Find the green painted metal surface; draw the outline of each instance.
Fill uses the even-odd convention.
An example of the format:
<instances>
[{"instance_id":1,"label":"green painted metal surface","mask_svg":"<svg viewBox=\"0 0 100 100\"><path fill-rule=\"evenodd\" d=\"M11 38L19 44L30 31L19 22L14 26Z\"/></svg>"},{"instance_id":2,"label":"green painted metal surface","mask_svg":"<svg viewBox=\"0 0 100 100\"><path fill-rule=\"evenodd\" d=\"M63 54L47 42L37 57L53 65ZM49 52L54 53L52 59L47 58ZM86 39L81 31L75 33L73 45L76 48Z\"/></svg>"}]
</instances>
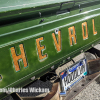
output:
<instances>
[{"instance_id":1,"label":"green painted metal surface","mask_svg":"<svg viewBox=\"0 0 100 100\"><path fill-rule=\"evenodd\" d=\"M23 0L25 1L21 0L15 0L17 1L13 0L9 0L7 1L1 0L0 3L0 11L5 11L12 10L21 9L25 8L34 7L45 5L57 3L65 2L70 1L75 1L73 0L47 0L49 1L45 0Z\"/></svg>"},{"instance_id":2,"label":"green painted metal surface","mask_svg":"<svg viewBox=\"0 0 100 100\"><path fill-rule=\"evenodd\" d=\"M13 23L8 22L3 25L4 24L1 24L0 29L0 78L0 88L16 87L20 87L25 85L32 81L29 79L34 76L37 78L41 76L47 72L48 71L50 71L52 66L57 67L62 63L66 62L68 57L73 57L79 53L83 50L84 51L92 47L90 46L92 45L96 45L94 44L99 43L100 37L100 4L97 2L91 2L93 3L84 4L83 3L81 7L82 11L80 13L80 8L78 8L78 4L77 2L75 8L73 7L70 12L59 14L58 15L49 13L49 16L37 17L34 19L27 20L20 22L22 21L20 21ZM20 44L23 44L24 48L25 55L28 66L25 68L22 61L19 62L20 67L20 71L16 72L10 48L11 49L13 46L16 50L16 54L17 56L21 54L19 47ZM55 31L55 29L59 29L61 32L61 51L57 53L52 35ZM43 37L43 41L41 41L41 46L45 45L45 48L43 52L43 54L47 54L47 58L46 58L42 61L39 60L39 57L36 43L36 39L40 38ZM76 39L77 43L72 46L70 45L69 34L68 28L73 26L75 27ZM84 40L83 41L82 28L82 24L83 22L87 22L88 32L88 39ZM95 23L95 31L97 31L97 35L93 35L93 28L92 19L94 19ZM44 19L44 21L40 24L38 23L42 20L40 19ZM44 13L49 12L47 8ZM1 94L0 97L2 97L6 94ZM4 3L5 2L1 1L0 2ZM9 18L14 18L10 16ZM55 12L55 7L54 10Z\"/></svg>"}]
</instances>

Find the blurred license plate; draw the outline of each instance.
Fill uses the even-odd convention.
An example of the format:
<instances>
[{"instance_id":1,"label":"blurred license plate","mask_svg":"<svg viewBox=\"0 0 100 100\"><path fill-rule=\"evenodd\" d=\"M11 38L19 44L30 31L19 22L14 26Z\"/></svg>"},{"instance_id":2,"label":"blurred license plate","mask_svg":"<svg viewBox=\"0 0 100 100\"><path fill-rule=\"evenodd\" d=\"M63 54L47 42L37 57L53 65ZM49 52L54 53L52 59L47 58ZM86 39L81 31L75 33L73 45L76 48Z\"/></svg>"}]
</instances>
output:
<instances>
[{"instance_id":1,"label":"blurred license plate","mask_svg":"<svg viewBox=\"0 0 100 100\"><path fill-rule=\"evenodd\" d=\"M62 90L63 91L65 91L70 88L74 85L84 77L87 75L87 66L86 59L83 59L81 60L70 67L60 73L61 84Z\"/></svg>"}]
</instances>

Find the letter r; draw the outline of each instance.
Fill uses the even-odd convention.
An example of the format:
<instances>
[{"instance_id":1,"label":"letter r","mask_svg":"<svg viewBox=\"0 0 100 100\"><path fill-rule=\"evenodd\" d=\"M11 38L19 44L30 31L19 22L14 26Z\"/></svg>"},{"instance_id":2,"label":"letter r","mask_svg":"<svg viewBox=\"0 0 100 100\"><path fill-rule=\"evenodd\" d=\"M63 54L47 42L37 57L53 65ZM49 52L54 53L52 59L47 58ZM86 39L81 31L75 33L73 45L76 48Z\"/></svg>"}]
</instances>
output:
<instances>
[{"instance_id":1,"label":"letter r","mask_svg":"<svg viewBox=\"0 0 100 100\"><path fill-rule=\"evenodd\" d=\"M13 59L13 61L15 68L16 71L19 71L20 69L18 62L19 59L22 59L24 64L24 67L27 67L27 63L24 50L23 45L24 44L20 44L19 46L21 54L17 56L15 52L15 48L13 47L10 48L12 57Z\"/></svg>"},{"instance_id":2,"label":"letter r","mask_svg":"<svg viewBox=\"0 0 100 100\"><path fill-rule=\"evenodd\" d=\"M77 42L76 43L76 38L75 27L73 26L68 28L69 32L70 45L72 46L73 45L73 41L75 45Z\"/></svg>"}]
</instances>

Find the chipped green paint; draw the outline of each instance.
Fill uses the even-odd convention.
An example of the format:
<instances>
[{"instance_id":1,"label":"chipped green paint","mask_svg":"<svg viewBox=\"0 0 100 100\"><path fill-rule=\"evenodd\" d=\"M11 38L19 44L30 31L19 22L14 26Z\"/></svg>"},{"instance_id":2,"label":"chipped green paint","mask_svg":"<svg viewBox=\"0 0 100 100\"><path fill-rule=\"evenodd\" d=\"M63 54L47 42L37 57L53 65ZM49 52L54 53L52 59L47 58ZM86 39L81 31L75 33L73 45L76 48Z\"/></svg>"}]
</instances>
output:
<instances>
[{"instance_id":1,"label":"chipped green paint","mask_svg":"<svg viewBox=\"0 0 100 100\"><path fill-rule=\"evenodd\" d=\"M62 64L68 61L67 57L73 57L78 54L83 50L84 51L90 48L91 48L92 43L94 45L100 42L100 5L98 0L94 2L92 1L94 0L87 0L88 2L91 1L93 2L89 3L81 4L81 9L83 9L80 13L80 9L78 5L81 3L76 3L76 5L71 9L70 13L64 13L57 15L54 14L57 9L56 8L48 9L44 10L42 8L43 13L41 17L37 16L35 18L31 19L25 18L28 20L22 20L22 23L18 18L18 22L15 20L16 12L12 11L11 16L6 11L6 15L8 16L4 17L4 13L0 13L3 17L0 17L0 22L2 22L2 18L4 20L4 24L0 24L0 75L2 75L2 80L0 80L0 88L17 87L23 86L31 82L30 78L34 76L37 78L41 76L47 72L51 70L51 66L53 66L56 68ZM23 62L20 62L20 71L16 72L13 64L13 60L11 56L10 48L15 46L17 54L21 54L18 46L23 43L26 59L27 59L28 67L26 68L23 67ZM41 43L42 46L45 45L45 49L42 54L47 54L47 58L43 61L39 61L38 51L37 50L36 39L41 38L39 37L43 37L43 41ZM52 37L52 33L54 33L56 28L60 30L58 31L61 31L61 51L57 53L56 47L55 49L54 41ZM69 33L68 28L74 26L75 28L76 37L77 41L77 44L73 44L73 46L70 46ZM82 23L85 23L83 22L87 22L88 32L88 39L84 40L83 41L82 30ZM93 26L92 21L94 18L95 26L95 31L97 31L96 35L93 34ZM10 21L13 17L14 18L14 22L8 21L9 18ZM38 23L42 20L40 19L45 19L43 20L45 21L40 24ZM1 99L4 95L5 94L0 94ZM62 2L64 0L58 0ZM35 10L38 12L39 14L39 10ZM47 14L49 15L47 17L46 13ZM27 16L26 15L23 15L23 16ZM29 0L30 3L31 0ZM27 9L26 12L28 12ZM31 15L27 15L28 16L30 16ZM53 10L53 9L54 9L54 13Z\"/></svg>"},{"instance_id":2,"label":"chipped green paint","mask_svg":"<svg viewBox=\"0 0 100 100\"><path fill-rule=\"evenodd\" d=\"M2 75L0 75L0 82L2 79Z\"/></svg>"}]
</instances>

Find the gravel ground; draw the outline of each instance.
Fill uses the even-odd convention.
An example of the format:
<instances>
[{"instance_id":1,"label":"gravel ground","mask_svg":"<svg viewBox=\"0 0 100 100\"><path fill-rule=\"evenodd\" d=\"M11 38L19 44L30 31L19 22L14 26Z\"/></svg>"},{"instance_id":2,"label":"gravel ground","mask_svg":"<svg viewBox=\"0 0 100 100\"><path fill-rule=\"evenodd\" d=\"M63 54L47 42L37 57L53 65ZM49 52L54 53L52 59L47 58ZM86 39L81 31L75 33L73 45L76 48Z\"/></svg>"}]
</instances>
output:
<instances>
[{"instance_id":1,"label":"gravel ground","mask_svg":"<svg viewBox=\"0 0 100 100\"><path fill-rule=\"evenodd\" d=\"M97 78L99 79L95 79L97 80L93 82L87 87L85 88L87 89L85 89L72 100L100 100L100 83L99 85L100 81L100 78ZM52 87L52 82L49 81L43 82L39 80L35 82L29 86L28 85L28 89L30 87L36 87L39 88L37 87L44 88L49 88L50 91ZM19 95L24 97L25 96L38 96L39 97L47 95L47 93L20 93ZM73 63L71 60L70 62L66 64L61 67L59 67L56 71L57 74L59 74L59 72L72 65ZM84 53L81 53L81 54L74 58L73 59L75 62L79 60L84 57ZM11 96L7 96L6 98L2 99L3 100L13 100ZM100 44L99 44L95 46L95 48L100 49Z\"/></svg>"},{"instance_id":2,"label":"gravel ground","mask_svg":"<svg viewBox=\"0 0 100 100\"><path fill-rule=\"evenodd\" d=\"M100 85L95 81L93 82L87 87L85 88L87 89L85 89L72 100L100 100Z\"/></svg>"}]
</instances>

